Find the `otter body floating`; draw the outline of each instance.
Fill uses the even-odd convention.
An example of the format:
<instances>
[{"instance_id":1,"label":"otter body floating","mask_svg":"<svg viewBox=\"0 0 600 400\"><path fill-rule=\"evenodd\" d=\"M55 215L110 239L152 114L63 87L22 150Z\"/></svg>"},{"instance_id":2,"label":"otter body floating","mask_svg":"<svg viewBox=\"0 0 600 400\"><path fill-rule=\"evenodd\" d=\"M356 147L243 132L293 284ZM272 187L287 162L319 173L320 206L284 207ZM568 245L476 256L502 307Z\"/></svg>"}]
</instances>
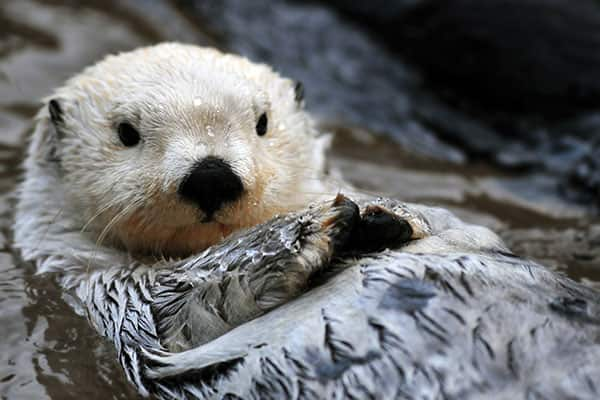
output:
<instances>
[{"instance_id":1,"label":"otter body floating","mask_svg":"<svg viewBox=\"0 0 600 400\"><path fill-rule=\"evenodd\" d=\"M141 394L165 398L501 398L512 396L531 398L597 398L596 378L600 373L600 317L598 293L509 253L499 239L487 229L462 223L447 211L388 200L334 195L340 189L325 175L324 154L329 139L317 133L310 117L303 110L298 84L280 77L267 67L210 49L165 43L108 58L68 81L49 98L40 112L25 164L25 179L19 191L14 240L24 259L34 261L40 273L52 273L99 333L112 341L126 375Z\"/></svg>"}]
</instances>

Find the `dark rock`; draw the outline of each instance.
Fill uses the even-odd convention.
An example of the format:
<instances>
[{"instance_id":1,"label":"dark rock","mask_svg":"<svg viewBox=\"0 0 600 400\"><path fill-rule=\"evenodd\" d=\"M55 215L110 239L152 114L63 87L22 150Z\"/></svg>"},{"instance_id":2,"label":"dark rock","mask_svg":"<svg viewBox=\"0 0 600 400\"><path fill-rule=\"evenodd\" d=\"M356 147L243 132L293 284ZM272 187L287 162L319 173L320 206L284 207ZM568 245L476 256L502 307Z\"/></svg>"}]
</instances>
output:
<instances>
[{"instance_id":1,"label":"dark rock","mask_svg":"<svg viewBox=\"0 0 600 400\"><path fill-rule=\"evenodd\" d=\"M570 1L566 0L418 0L376 1L367 3L332 0L331 2L379 34L388 45L407 57L424 71L432 83L455 92L462 101L466 97L476 104L484 103L487 108L518 112L540 112L549 117L555 117L588 109L596 109L600 103L600 4L591 0Z\"/></svg>"}]
</instances>

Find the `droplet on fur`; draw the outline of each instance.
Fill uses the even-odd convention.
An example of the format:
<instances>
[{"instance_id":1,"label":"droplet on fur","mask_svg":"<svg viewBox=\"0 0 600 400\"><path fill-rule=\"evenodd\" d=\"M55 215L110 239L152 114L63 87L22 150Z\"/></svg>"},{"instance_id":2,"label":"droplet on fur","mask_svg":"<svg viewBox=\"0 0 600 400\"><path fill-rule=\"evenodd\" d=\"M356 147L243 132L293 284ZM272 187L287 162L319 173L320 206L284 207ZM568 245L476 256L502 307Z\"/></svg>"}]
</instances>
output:
<instances>
[{"instance_id":1,"label":"droplet on fur","mask_svg":"<svg viewBox=\"0 0 600 400\"><path fill-rule=\"evenodd\" d=\"M255 264L259 264L262 259L264 256L262 253L258 252L256 252L256 253L252 255L251 260L252 263Z\"/></svg>"},{"instance_id":2,"label":"droplet on fur","mask_svg":"<svg viewBox=\"0 0 600 400\"><path fill-rule=\"evenodd\" d=\"M201 106L202 104L202 99L198 97L193 99L193 106L196 107Z\"/></svg>"},{"instance_id":3,"label":"droplet on fur","mask_svg":"<svg viewBox=\"0 0 600 400\"><path fill-rule=\"evenodd\" d=\"M278 126L278 130L283 131L286 129L286 125L283 123L279 123Z\"/></svg>"},{"instance_id":4,"label":"droplet on fur","mask_svg":"<svg viewBox=\"0 0 600 400\"><path fill-rule=\"evenodd\" d=\"M207 125L205 129L206 129L206 132L209 137L214 137L214 132L212 126L208 125Z\"/></svg>"},{"instance_id":5,"label":"droplet on fur","mask_svg":"<svg viewBox=\"0 0 600 400\"><path fill-rule=\"evenodd\" d=\"M261 256L260 252L257 250L247 250L245 256L250 259L251 259L254 264L256 261L260 260Z\"/></svg>"}]
</instances>

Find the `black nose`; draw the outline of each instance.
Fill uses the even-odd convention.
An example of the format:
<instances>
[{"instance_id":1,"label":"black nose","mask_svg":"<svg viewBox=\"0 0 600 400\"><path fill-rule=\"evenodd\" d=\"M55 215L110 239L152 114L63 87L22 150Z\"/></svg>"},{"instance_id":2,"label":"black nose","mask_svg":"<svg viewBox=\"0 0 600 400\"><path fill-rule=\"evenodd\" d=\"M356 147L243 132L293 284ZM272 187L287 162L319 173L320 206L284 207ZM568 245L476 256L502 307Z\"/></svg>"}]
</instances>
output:
<instances>
[{"instance_id":1,"label":"black nose","mask_svg":"<svg viewBox=\"0 0 600 400\"><path fill-rule=\"evenodd\" d=\"M240 197L244 189L241 179L237 176L226 162L218 158L212 157L208 157L195 165L191 171L181 184L178 191L182 197L197 204L201 210L205 212L207 219L211 218L215 211L219 210L223 204L236 200Z\"/></svg>"}]
</instances>

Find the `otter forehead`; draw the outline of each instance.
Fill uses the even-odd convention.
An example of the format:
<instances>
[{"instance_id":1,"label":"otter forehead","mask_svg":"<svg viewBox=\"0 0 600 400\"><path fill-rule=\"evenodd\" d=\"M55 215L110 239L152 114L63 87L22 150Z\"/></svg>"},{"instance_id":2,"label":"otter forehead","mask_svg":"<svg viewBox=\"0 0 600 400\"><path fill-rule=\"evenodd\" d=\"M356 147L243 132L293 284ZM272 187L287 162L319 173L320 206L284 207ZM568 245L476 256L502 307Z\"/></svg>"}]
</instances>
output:
<instances>
[{"instance_id":1,"label":"otter forehead","mask_svg":"<svg viewBox=\"0 0 600 400\"><path fill-rule=\"evenodd\" d=\"M177 102L180 106L186 103L193 105L218 105L238 104L247 106L268 101L269 96L281 96L291 85L290 81L281 77L265 65L255 64L239 56L223 54L214 49L172 44L164 44L107 57L68 81L66 90L70 94L79 93L86 98L90 96L103 99L110 98L116 103L133 103L137 102L141 105Z\"/></svg>"},{"instance_id":2,"label":"otter forehead","mask_svg":"<svg viewBox=\"0 0 600 400\"><path fill-rule=\"evenodd\" d=\"M152 74L148 74L144 77L136 76L119 80L112 79L107 82L112 86L113 96L108 100L114 103L116 107L130 105L142 107L172 104L178 108L188 111L194 109L215 109L221 107L234 106L238 108L265 108L269 106L270 87L274 83L271 81L261 84L242 75L228 72L211 65L203 65L193 68L179 66L177 72L154 70ZM97 88L93 85L86 85L85 90L89 93L94 93Z\"/></svg>"},{"instance_id":3,"label":"otter forehead","mask_svg":"<svg viewBox=\"0 0 600 400\"><path fill-rule=\"evenodd\" d=\"M291 93L295 84L290 80L282 78L265 65L255 64L239 56L222 54L216 50L176 44L163 44L108 57L69 80L65 86L57 90L57 95L71 101L64 104L70 115L83 121L110 126L126 120L150 131L157 129L180 131L184 134L212 133L222 136L229 131L246 130L254 125L258 117L266 111L274 120L282 121L299 111Z\"/></svg>"},{"instance_id":4,"label":"otter forehead","mask_svg":"<svg viewBox=\"0 0 600 400\"><path fill-rule=\"evenodd\" d=\"M191 72L189 76L181 76L166 83L141 84L137 82L125 82L111 98L101 97L96 101L104 103L108 117L113 120L126 119L138 120L149 127L173 124L180 125L181 129L188 131L206 127L227 126L238 129L241 123L255 120L263 112L270 110L271 104L268 94L252 82L243 80L216 70L197 70ZM169 79L163 76L156 79Z\"/></svg>"}]
</instances>

